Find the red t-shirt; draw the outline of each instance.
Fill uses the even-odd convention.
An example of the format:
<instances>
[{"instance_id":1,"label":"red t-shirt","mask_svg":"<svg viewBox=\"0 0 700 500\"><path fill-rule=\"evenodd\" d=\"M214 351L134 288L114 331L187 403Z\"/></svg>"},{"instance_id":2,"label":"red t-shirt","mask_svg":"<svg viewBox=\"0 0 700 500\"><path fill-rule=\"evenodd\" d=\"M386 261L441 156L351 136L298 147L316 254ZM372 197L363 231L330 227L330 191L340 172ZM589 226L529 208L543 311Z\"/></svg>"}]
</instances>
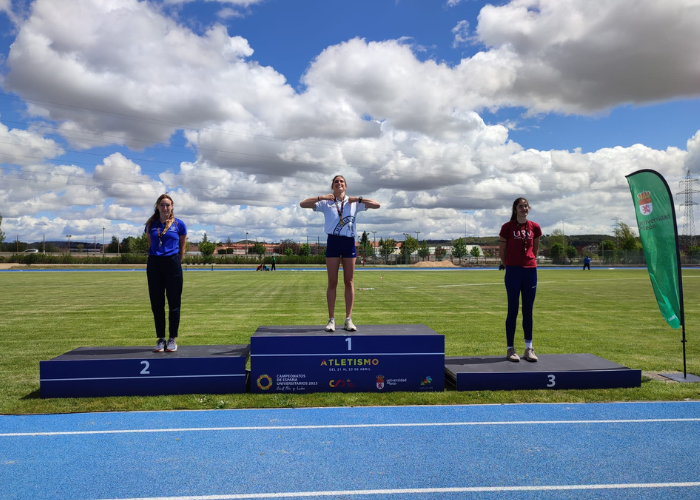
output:
<instances>
[{"instance_id":1,"label":"red t-shirt","mask_svg":"<svg viewBox=\"0 0 700 500\"><path fill-rule=\"evenodd\" d=\"M537 267L536 257L533 251L533 243L535 238L539 238L542 234L540 226L532 221L528 221L524 224L520 224L516 221L510 221L503 225L499 235L503 238L507 240L505 266L516 266L528 268Z\"/></svg>"}]
</instances>

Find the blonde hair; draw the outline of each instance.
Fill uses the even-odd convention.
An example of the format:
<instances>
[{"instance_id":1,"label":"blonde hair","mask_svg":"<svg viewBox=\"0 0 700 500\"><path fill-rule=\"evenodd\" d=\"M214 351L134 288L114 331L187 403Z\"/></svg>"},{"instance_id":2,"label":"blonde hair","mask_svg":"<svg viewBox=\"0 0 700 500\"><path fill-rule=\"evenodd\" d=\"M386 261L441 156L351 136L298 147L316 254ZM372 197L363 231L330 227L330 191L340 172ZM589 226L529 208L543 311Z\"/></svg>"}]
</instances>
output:
<instances>
[{"instance_id":1,"label":"blonde hair","mask_svg":"<svg viewBox=\"0 0 700 500\"><path fill-rule=\"evenodd\" d=\"M166 194L161 194L158 198L155 203L154 208L155 208L154 213L148 220L146 224L146 231L149 231L154 221L160 219L160 214L158 208L159 203L164 199L169 199L174 209L174 201L170 196ZM173 223L175 221L174 210L171 210L168 218L165 223L163 233L167 232L169 228Z\"/></svg>"}]
</instances>

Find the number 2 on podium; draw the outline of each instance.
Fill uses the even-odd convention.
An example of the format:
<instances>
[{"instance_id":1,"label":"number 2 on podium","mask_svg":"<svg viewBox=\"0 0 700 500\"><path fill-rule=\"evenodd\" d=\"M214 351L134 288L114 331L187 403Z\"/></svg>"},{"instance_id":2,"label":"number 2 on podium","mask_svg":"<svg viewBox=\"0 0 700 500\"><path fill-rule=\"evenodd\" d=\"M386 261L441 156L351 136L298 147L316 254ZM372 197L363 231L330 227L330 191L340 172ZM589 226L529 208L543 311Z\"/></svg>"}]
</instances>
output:
<instances>
[{"instance_id":1,"label":"number 2 on podium","mask_svg":"<svg viewBox=\"0 0 700 500\"><path fill-rule=\"evenodd\" d=\"M351 351L351 340L353 339L349 338L346 338L345 341L347 342L348 346L348 351Z\"/></svg>"}]
</instances>

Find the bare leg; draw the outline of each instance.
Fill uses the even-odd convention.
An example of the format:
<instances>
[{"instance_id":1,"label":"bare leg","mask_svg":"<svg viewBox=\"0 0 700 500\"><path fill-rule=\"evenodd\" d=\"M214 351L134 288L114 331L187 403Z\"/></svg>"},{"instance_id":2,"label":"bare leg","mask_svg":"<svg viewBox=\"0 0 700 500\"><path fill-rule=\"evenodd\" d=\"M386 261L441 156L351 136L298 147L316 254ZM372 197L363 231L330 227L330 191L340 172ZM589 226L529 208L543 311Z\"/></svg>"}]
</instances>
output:
<instances>
[{"instance_id":1,"label":"bare leg","mask_svg":"<svg viewBox=\"0 0 700 500\"><path fill-rule=\"evenodd\" d=\"M352 314L352 310L354 302L355 291L354 290L354 284L353 280L356 261L356 258L343 258L343 267L345 291L346 318L350 318Z\"/></svg>"},{"instance_id":2,"label":"bare leg","mask_svg":"<svg viewBox=\"0 0 700 500\"><path fill-rule=\"evenodd\" d=\"M327 299L329 318L333 318L336 298L336 290L338 282L338 275L340 264L340 258L330 258L326 258L328 280L327 295Z\"/></svg>"}]
</instances>

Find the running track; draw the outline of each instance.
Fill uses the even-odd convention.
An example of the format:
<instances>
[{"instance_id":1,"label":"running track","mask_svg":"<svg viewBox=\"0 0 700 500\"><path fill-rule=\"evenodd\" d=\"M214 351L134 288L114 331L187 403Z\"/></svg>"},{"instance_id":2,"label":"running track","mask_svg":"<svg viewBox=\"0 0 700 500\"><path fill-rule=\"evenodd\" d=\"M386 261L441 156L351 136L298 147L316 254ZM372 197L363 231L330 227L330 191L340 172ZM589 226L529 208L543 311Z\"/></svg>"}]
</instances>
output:
<instances>
[{"instance_id":1,"label":"running track","mask_svg":"<svg viewBox=\"0 0 700 500\"><path fill-rule=\"evenodd\" d=\"M211 500L263 498L414 499L418 500L522 498L555 499L568 498L643 499L700 498L700 402L661 403L555 404L346 408L107 413L25 416L0 416L0 499L146 499Z\"/></svg>"}]
</instances>

